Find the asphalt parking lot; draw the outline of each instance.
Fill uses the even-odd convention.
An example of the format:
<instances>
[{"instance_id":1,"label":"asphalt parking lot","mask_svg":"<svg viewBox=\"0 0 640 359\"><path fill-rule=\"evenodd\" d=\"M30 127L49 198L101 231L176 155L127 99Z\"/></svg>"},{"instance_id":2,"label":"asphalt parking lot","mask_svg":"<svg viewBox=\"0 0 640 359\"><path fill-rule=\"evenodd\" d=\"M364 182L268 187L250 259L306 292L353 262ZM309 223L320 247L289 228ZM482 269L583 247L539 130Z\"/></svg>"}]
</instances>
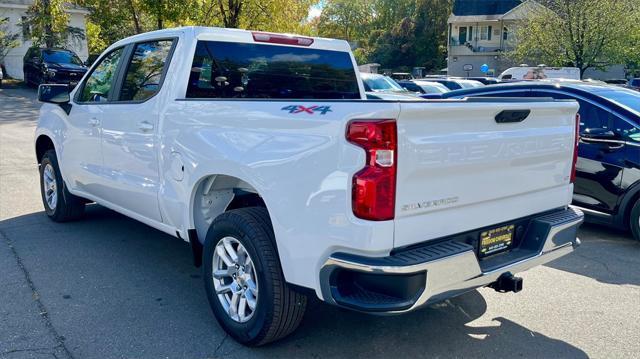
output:
<instances>
[{"instance_id":1,"label":"asphalt parking lot","mask_svg":"<svg viewBox=\"0 0 640 359\"><path fill-rule=\"evenodd\" d=\"M311 358L339 357L360 358L418 357L529 358L640 358L640 243L632 240L630 234L585 224L579 233L584 244L572 255L522 274L525 290L517 294L500 294L485 288L411 314L392 317L376 317L340 310L313 300L300 329L285 340L257 349L244 348L226 336L211 314L204 293L200 271L192 266L189 245L97 205L90 206L83 221L55 225L42 212L35 158L32 143L38 106L33 89L0 89L0 358L263 358L282 357Z\"/></svg>"}]
</instances>

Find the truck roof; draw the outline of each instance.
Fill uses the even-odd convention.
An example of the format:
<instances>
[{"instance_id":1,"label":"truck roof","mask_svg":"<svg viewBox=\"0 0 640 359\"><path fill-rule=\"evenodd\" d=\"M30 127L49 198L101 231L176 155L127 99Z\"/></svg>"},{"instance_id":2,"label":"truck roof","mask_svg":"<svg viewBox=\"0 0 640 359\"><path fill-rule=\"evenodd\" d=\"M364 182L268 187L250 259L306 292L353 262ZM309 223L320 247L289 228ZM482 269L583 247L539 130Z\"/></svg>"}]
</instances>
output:
<instances>
[{"instance_id":1,"label":"truck roof","mask_svg":"<svg viewBox=\"0 0 640 359\"><path fill-rule=\"evenodd\" d=\"M254 31L239 29L213 27L191 26L186 27L179 27L153 31L131 36L116 42L110 48L121 46L132 42L136 42L166 37L173 37L183 35L198 40L224 41L246 43L255 43L254 34L260 34L283 35L292 39L296 38L313 39L312 43L307 46L285 44L279 43L274 45L283 46L306 47L311 48L337 51L350 52L351 48L347 41L341 40L290 34L281 34L259 31ZM266 43L261 41L260 43Z\"/></svg>"}]
</instances>

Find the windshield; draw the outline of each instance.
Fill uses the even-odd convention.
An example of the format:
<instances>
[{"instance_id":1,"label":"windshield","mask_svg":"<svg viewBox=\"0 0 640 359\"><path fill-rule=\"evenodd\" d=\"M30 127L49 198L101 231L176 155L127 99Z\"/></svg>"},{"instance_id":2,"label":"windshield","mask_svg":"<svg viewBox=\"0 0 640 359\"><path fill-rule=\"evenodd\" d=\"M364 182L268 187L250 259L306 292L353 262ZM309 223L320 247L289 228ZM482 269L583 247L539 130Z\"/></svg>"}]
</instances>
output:
<instances>
[{"instance_id":1,"label":"windshield","mask_svg":"<svg viewBox=\"0 0 640 359\"><path fill-rule=\"evenodd\" d=\"M367 75L361 77L365 83L370 91L385 91L402 92L407 91L399 85L393 80L385 76L365 76Z\"/></svg>"},{"instance_id":2,"label":"windshield","mask_svg":"<svg viewBox=\"0 0 640 359\"><path fill-rule=\"evenodd\" d=\"M57 50L43 50L43 58L44 62L50 63L69 64L79 65L83 65L82 61L78 57L78 56L73 53L69 51Z\"/></svg>"},{"instance_id":3,"label":"windshield","mask_svg":"<svg viewBox=\"0 0 640 359\"><path fill-rule=\"evenodd\" d=\"M417 84L428 94L435 93L445 93L449 91L449 89L445 86L441 84L437 83L430 83L422 82Z\"/></svg>"},{"instance_id":4,"label":"windshield","mask_svg":"<svg viewBox=\"0 0 640 359\"><path fill-rule=\"evenodd\" d=\"M462 88L466 89L471 88L482 87L483 85L483 84L477 81L458 81L458 82Z\"/></svg>"},{"instance_id":5,"label":"windshield","mask_svg":"<svg viewBox=\"0 0 640 359\"><path fill-rule=\"evenodd\" d=\"M640 92L637 92L629 90L617 90L613 91L605 91L597 93L601 96L622 106L624 106L640 114Z\"/></svg>"}]
</instances>

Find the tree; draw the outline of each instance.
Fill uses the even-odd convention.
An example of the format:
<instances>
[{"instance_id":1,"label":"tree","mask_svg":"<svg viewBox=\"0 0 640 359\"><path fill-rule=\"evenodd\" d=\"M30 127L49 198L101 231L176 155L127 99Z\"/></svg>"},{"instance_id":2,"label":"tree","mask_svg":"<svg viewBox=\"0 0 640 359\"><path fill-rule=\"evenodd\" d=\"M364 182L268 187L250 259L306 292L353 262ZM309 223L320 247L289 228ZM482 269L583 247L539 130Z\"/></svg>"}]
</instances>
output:
<instances>
[{"instance_id":1,"label":"tree","mask_svg":"<svg viewBox=\"0 0 640 359\"><path fill-rule=\"evenodd\" d=\"M179 23L186 18L190 6L192 2L188 0L142 0L140 5L142 11L145 12L155 20L155 29L158 30L163 29L167 23L173 25ZM133 0L129 0L132 11L132 18L134 21L138 21L138 27L140 27L139 20L134 7L133 4Z\"/></svg>"},{"instance_id":2,"label":"tree","mask_svg":"<svg viewBox=\"0 0 640 359\"><path fill-rule=\"evenodd\" d=\"M311 0L197 0L193 6L194 13L191 17L198 25L209 26L220 26L230 28L258 29L265 31L290 32L307 32L303 22L307 17L310 6L317 1Z\"/></svg>"},{"instance_id":3,"label":"tree","mask_svg":"<svg viewBox=\"0 0 640 359\"><path fill-rule=\"evenodd\" d=\"M65 3L61 0L35 0L33 4L27 9L25 24L30 27L31 39L36 46L44 45L48 47L64 46L69 39L74 39L81 40L85 38L84 30L74 27L68 25L69 17L65 10Z\"/></svg>"},{"instance_id":4,"label":"tree","mask_svg":"<svg viewBox=\"0 0 640 359\"><path fill-rule=\"evenodd\" d=\"M0 19L0 64L2 64L8 52L15 47L19 46L19 40L18 42L19 34L11 33L7 28L7 24L9 20L8 18L3 18L5 19Z\"/></svg>"},{"instance_id":5,"label":"tree","mask_svg":"<svg viewBox=\"0 0 640 359\"><path fill-rule=\"evenodd\" d=\"M530 19L517 28L515 34L516 46L509 56L518 62L531 61L557 66L571 65L579 68L582 75L589 68L602 69L609 65L627 62L626 56L633 40L632 35L637 29L637 16L629 16L637 13L637 0L542 0L538 1L546 8L539 7Z\"/></svg>"},{"instance_id":6,"label":"tree","mask_svg":"<svg viewBox=\"0 0 640 359\"><path fill-rule=\"evenodd\" d=\"M308 33L308 26L304 21L308 14L308 9L316 0L151 0L76 0L77 4L90 10L87 27L89 37L89 46L92 53L100 52L108 45L122 38L147 31L163 28L190 25L231 27L257 29L266 31Z\"/></svg>"},{"instance_id":7,"label":"tree","mask_svg":"<svg viewBox=\"0 0 640 359\"><path fill-rule=\"evenodd\" d=\"M372 1L368 0L335 0L326 2L317 23L318 27L318 33L322 36L334 38L340 38L350 42L364 39L365 35L371 28L374 10Z\"/></svg>"},{"instance_id":8,"label":"tree","mask_svg":"<svg viewBox=\"0 0 640 359\"><path fill-rule=\"evenodd\" d=\"M324 2L323 12L314 25L321 36L342 38L357 46L354 53L358 63L371 62L380 63L383 68L400 68L409 69L414 66L423 66L429 70L442 68L445 64L447 20L452 8L452 0L328 0Z\"/></svg>"}]
</instances>

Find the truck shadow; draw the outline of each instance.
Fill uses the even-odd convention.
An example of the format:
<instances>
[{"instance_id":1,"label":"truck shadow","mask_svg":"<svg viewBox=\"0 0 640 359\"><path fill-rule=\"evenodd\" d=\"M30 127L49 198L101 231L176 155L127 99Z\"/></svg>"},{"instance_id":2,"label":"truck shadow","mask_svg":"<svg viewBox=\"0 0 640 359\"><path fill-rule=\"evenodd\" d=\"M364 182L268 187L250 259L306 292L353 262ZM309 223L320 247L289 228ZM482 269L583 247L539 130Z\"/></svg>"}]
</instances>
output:
<instances>
[{"instance_id":1,"label":"truck shadow","mask_svg":"<svg viewBox=\"0 0 640 359\"><path fill-rule=\"evenodd\" d=\"M483 324L490 320L489 324L478 325L472 322L484 316L487 308L487 303L478 291L474 291L419 311L399 316L381 317L346 311L323 304L318 304L310 310L298 332L289 338L265 348L265 357L282 355L283 351L294 356L366 358L417 357L456 357L489 358L542 357L587 358L586 353L568 343L542 335L504 317L483 318ZM246 349L232 343L229 351L224 353L236 357L246 356Z\"/></svg>"},{"instance_id":2,"label":"truck shadow","mask_svg":"<svg viewBox=\"0 0 640 359\"><path fill-rule=\"evenodd\" d=\"M600 282L611 284L623 284L640 285L640 241L635 241L629 233L606 227L592 224L583 224L580 229L578 235L583 244L573 253L546 265L549 267L585 276L590 277Z\"/></svg>"},{"instance_id":3,"label":"truck shadow","mask_svg":"<svg viewBox=\"0 0 640 359\"><path fill-rule=\"evenodd\" d=\"M342 310L311 299L303 324L293 335L282 341L257 349L242 347L226 336L211 314L202 285L201 271L193 267L190 249L188 244L97 205L88 208L85 220L63 224L51 223L42 212L0 221L0 233L12 247L29 274L54 326L76 357L99 358L104 356L145 358L166 357L210 358L283 357L317 358L326 357L487 357L498 358L529 357L559 357L584 358L587 354L572 345L531 330L506 317L486 318L487 304L484 298L476 291L410 314L388 317L378 317ZM16 324L16 331L25 329Z\"/></svg>"}]
</instances>

